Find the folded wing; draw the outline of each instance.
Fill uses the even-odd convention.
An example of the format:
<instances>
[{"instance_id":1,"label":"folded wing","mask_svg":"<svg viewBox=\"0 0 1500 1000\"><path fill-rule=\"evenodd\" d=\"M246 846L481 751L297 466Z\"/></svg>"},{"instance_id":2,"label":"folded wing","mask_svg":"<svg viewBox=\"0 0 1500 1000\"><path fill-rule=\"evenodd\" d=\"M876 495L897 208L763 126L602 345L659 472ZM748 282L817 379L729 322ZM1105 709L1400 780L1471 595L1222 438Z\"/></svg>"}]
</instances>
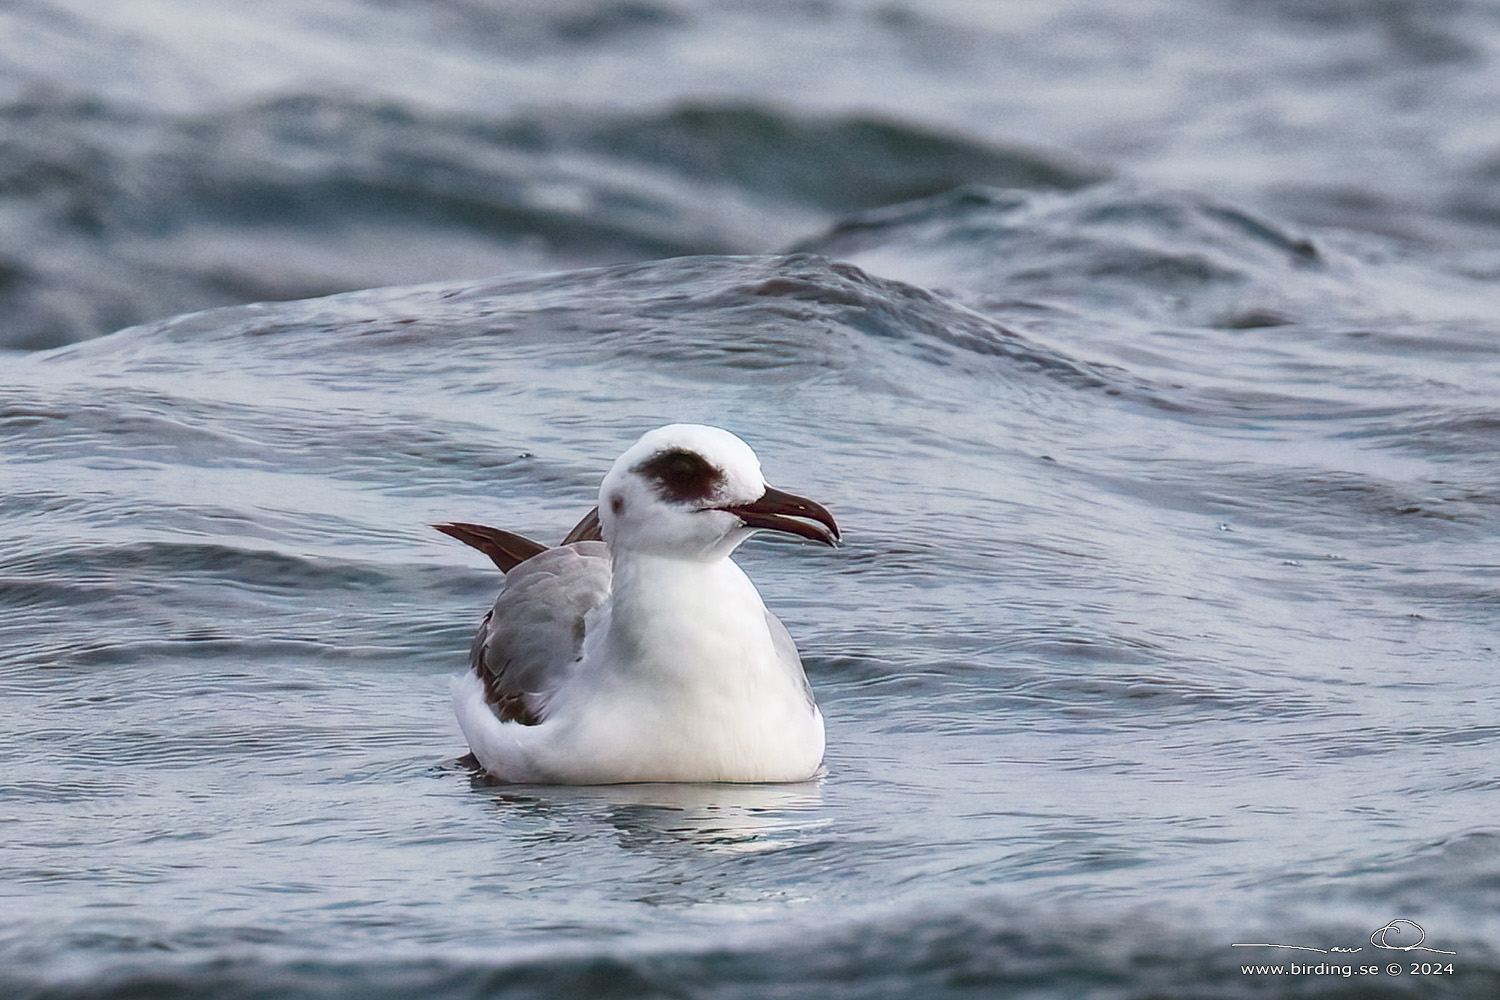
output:
<instances>
[{"instance_id":1,"label":"folded wing","mask_svg":"<svg viewBox=\"0 0 1500 1000\"><path fill-rule=\"evenodd\" d=\"M610 567L607 546L598 542L584 542L545 550L510 572L495 605L482 621L471 649L470 666L485 683L486 699L501 720L535 726L545 718L549 698L581 659L589 612L607 599L610 591Z\"/></svg>"},{"instance_id":2,"label":"folded wing","mask_svg":"<svg viewBox=\"0 0 1500 1000\"><path fill-rule=\"evenodd\" d=\"M471 670L484 682L485 700L501 721L535 726L545 718L547 702L581 658L589 613L609 597L610 586L609 548L600 540L597 507L578 523L559 547L550 548L516 533L482 525L459 522L432 525L435 529L483 552L506 576L504 587L477 631L470 653Z\"/></svg>"}]
</instances>

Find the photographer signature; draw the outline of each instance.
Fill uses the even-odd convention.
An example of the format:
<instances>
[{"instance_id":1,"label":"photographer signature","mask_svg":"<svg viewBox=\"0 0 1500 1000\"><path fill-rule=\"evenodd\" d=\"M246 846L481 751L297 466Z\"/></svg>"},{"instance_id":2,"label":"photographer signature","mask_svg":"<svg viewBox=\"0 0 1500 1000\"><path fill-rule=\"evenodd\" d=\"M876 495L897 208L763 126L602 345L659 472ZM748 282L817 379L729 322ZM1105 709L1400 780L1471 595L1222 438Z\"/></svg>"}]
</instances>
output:
<instances>
[{"instance_id":1,"label":"photographer signature","mask_svg":"<svg viewBox=\"0 0 1500 1000\"><path fill-rule=\"evenodd\" d=\"M1425 931L1414 921L1403 918L1396 918L1373 932L1369 939L1371 945L1377 949L1409 952L1420 951L1453 956L1457 953L1423 946ZM1362 947L1349 948L1334 946L1328 949L1299 945L1268 943L1233 943L1230 947L1256 947L1285 949L1315 952L1323 954L1350 954L1362 951ZM1395 943L1413 931L1418 937L1412 944Z\"/></svg>"}]
</instances>

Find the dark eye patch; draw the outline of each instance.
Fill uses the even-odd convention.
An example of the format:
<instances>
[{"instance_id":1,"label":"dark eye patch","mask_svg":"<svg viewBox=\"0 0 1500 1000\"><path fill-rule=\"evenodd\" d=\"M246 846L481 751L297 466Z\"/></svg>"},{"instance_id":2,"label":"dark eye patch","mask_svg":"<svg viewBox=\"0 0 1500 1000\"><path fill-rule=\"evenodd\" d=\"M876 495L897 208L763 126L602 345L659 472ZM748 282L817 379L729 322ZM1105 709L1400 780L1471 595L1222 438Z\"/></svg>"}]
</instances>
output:
<instances>
[{"instance_id":1,"label":"dark eye patch","mask_svg":"<svg viewBox=\"0 0 1500 1000\"><path fill-rule=\"evenodd\" d=\"M685 450L674 449L657 453L637 466L637 471L650 481L661 498L670 502L689 502L709 499L723 480L723 473L700 456Z\"/></svg>"}]
</instances>

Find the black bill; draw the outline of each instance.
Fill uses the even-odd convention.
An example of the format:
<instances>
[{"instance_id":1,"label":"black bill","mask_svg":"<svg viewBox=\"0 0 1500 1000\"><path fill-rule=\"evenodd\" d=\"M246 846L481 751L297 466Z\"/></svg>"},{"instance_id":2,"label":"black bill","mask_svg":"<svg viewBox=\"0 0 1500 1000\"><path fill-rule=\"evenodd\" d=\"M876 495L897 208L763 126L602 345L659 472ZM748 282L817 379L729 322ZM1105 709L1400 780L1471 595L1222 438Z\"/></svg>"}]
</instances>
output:
<instances>
[{"instance_id":1,"label":"black bill","mask_svg":"<svg viewBox=\"0 0 1500 1000\"><path fill-rule=\"evenodd\" d=\"M748 527L789 533L832 546L838 545L840 531L831 513L819 503L768 486L765 493L758 499L748 504L727 506L720 508L738 516Z\"/></svg>"}]
</instances>

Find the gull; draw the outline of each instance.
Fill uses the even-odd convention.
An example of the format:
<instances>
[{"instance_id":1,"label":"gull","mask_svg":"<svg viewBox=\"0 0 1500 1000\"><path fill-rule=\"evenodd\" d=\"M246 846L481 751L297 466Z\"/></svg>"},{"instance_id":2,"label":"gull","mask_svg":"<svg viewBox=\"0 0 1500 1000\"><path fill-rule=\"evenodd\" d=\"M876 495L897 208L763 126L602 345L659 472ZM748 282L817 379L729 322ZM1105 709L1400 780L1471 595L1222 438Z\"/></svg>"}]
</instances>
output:
<instances>
[{"instance_id":1,"label":"gull","mask_svg":"<svg viewBox=\"0 0 1500 1000\"><path fill-rule=\"evenodd\" d=\"M600 487L599 503L556 548L510 532L461 522L433 526L487 554L506 575L504 587L479 627L470 653L470 669L451 683L455 715L479 767L502 783L601 784L632 782L797 782L815 777L822 764L825 728L794 643L730 554L755 531L779 531L834 546L840 530L825 506L767 485L752 448L728 431L704 425L674 424L648 432L615 461Z\"/></svg>"}]
</instances>

